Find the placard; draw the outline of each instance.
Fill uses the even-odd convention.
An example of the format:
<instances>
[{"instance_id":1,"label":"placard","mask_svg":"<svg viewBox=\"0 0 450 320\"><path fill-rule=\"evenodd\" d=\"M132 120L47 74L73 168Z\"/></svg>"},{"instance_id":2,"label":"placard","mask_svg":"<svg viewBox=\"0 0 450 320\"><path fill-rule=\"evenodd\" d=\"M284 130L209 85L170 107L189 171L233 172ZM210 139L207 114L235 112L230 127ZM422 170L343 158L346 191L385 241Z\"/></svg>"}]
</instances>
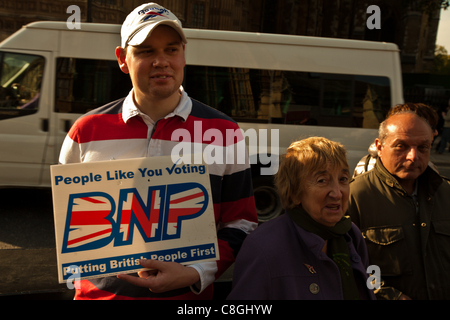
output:
<instances>
[{"instance_id":1,"label":"placard","mask_svg":"<svg viewBox=\"0 0 450 320\"><path fill-rule=\"evenodd\" d=\"M206 164L194 165L173 163L170 156L61 165L53 165L51 169L59 283L67 282L76 273L80 280L134 272L144 269L139 264L140 259L148 259L178 262L184 265L217 260L219 255L208 168Z\"/></svg>"}]
</instances>

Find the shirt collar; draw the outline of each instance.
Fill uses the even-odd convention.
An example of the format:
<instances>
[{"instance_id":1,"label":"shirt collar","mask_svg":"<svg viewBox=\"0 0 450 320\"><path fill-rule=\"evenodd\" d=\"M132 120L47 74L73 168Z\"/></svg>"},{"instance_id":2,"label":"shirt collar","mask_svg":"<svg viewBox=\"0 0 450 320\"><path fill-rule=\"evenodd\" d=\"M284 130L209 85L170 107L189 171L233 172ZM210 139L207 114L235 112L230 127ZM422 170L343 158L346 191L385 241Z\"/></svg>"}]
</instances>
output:
<instances>
[{"instance_id":1,"label":"shirt collar","mask_svg":"<svg viewBox=\"0 0 450 320\"><path fill-rule=\"evenodd\" d=\"M185 122L192 111L192 102L188 95L184 90L183 86L180 86L181 99L178 105L173 111L163 118L166 119L176 116L181 117ZM139 110L135 104L133 98L134 90L133 88L125 99L123 105L122 118L125 123L130 119L135 116L139 116L150 119L149 117Z\"/></svg>"}]
</instances>

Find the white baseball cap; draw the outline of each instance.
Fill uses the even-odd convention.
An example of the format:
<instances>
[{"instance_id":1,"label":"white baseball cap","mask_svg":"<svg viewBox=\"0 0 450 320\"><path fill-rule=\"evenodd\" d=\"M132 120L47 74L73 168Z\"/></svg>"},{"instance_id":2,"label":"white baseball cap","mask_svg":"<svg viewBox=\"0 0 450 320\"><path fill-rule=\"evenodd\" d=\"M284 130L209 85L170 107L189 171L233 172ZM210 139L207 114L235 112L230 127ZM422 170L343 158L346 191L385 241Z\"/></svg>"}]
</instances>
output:
<instances>
[{"instance_id":1,"label":"white baseball cap","mask_svg":"<svg viewBox=\"0 0 450 320\"><path fill-rule=\"evenodd\" d=\"M183 43L188 43L182 29L182 25L180 21L172 12L156 3L147 3L136 8L128 15L123 24L121 29L122 47L124 48L128 45L135 46L139 45L145 41L151 34L152 30L160 25L168 25L178 32L182 39Z\"/></svg>"}]
</instances>

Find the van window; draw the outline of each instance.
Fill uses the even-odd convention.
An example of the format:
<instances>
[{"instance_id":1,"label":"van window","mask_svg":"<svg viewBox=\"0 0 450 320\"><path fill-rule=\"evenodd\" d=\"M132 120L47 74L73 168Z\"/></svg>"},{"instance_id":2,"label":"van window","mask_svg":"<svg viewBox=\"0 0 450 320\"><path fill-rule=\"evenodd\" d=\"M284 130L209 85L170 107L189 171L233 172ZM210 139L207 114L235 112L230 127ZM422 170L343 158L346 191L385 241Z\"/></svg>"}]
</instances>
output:
<instances>
[{"instance_id":1,"label":"van window","mask_svg":"<svg viewBox=\"0 0 450 320\"><path fill-rule=\"evenodd\" d=\"M386 77L351 75L251 69L196 66L187 66L184 85L187 93L193 98L209 105L225 113L240 122L252 122L341 127L377 128L391 106L391 93L390 80Z\"/></svg>"},{"instance_id":2,"label":"van window","mask_svg":"<svg viewBox=\"0 0 450 320\"><path fill-rule=\"evenodd\" d=\"M32 114L38 111L40 92L45 64L45 60L42 56L5 52L0 52L0 120Z\"/></svg>"},{"instance_id":3,"label":"van window","mask_svg":"<svg viewBox=\"0 0 450 320\"><path fill-rule=\"evenodd\" d=\"M132 87L130 77L121 71L116 61L86 59L66 58L58 58L57 61L55 94L56 92L55 112L66 113L75 113L82 114L108 103L127 96Z\"/></svg>"}]
</instances>

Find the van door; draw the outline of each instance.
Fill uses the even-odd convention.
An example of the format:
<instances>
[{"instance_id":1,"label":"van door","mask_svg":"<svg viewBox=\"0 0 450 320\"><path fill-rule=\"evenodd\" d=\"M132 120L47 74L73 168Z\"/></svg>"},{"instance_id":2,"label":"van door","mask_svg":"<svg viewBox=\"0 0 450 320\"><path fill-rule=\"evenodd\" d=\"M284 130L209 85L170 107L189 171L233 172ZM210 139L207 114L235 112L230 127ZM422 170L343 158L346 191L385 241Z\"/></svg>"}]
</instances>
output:
<instances>
[{"instance_id":1,"label":"van door","mask_svg":"<svg viewBox=\"0 0 450 320\"><path fill-rule=\"evenodd\" d=\"M0 185L36 186L40 184L43 159L49 135L49 125L50 101L49 97L50 81L50 52L35 51L31 52L20 51L14 52L1 50L0 55Z\"/></svg>"}]
</instances>

